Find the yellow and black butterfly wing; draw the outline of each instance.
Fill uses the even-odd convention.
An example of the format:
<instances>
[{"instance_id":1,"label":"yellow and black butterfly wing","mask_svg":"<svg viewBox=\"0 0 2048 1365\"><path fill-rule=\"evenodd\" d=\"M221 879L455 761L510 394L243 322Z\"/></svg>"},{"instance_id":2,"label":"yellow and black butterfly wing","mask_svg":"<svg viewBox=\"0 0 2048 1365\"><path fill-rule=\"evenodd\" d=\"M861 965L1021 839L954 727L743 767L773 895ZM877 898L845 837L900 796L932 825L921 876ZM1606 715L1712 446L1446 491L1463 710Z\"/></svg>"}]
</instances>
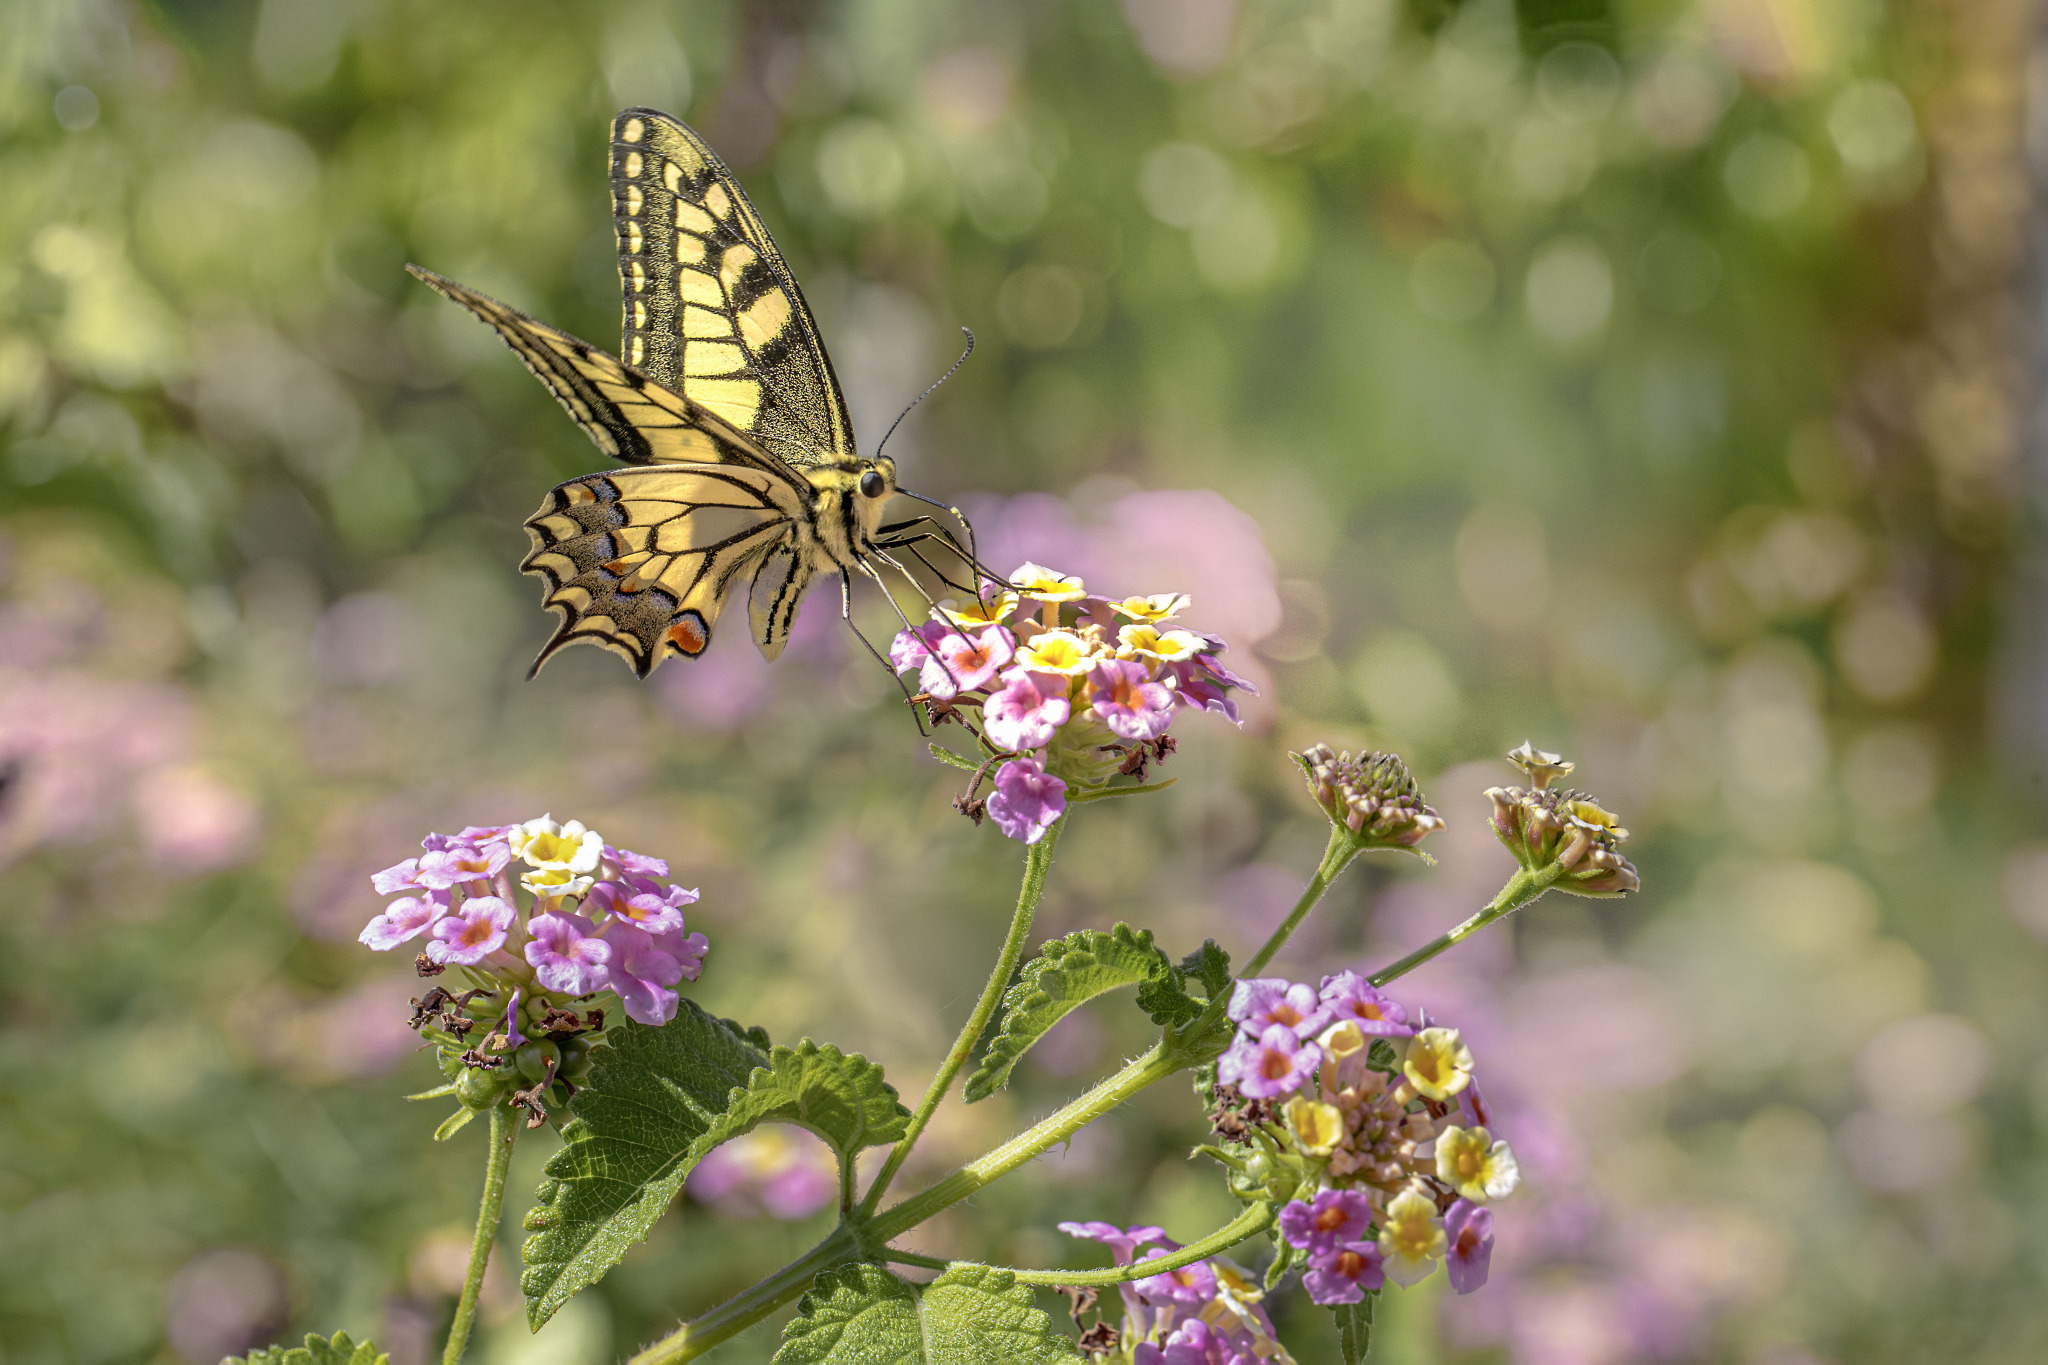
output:
<instances>
[{"instance_id":1,"label":"yellow and black butterfly wing","mask_svg":"<svg viewBox=\"0 0 2048 1365\"><path fill-rule=\"evenodd\" d=\"M696 657L707 647L729 588L771 561L797 567L789 548L794 535L786 485L777 476L742 465L663 464L583 476L555 488L527 524L534 545L521 570L544 577L549 589L545 604L562 614L557 631L532 665L535 672L555 651L575 642L592 642L623 656L643 679L665 657Z\"/></svg>"},{"instance_id":2,"label":"yellow and black butterfly wing","mask_svg":"<svg viewBox=\"0 0 2048 1365\"><path fill-rule=\"evenodd\" d=\"M794 467L853 460L853 433L841 391L802 293L751 202L715 153L686 125L652 109L623 110L613 122L611 173L624 300L623 356L633 368L714 413Z\"/></svg>"},{"instance_id":3,"label":"yellow and black butterfly wing","mask_svg":"<svg viewBox=\"0 0 2048 1365\"><path fill-rule=\"evenodd\" d=\"M794 490L804 481L716 414L635 372L605 352L483 294L418 266L407 266L412 274L491 325L607 456L632 464L699 462L728 462L779 473Z\"/></svg>"},{"instance_id":4,"label":"yellow and black butterfly wing","mask_svg":"<svg viewBox=\"0 0 2048 1365\"><path fill-rule=\"evenodd\" d=\"M623 656L643 678L665 657L696 657L708 644L726 594L736 579L768 565L778 592L799 595L812 575L789 551L797 519L810 516L809 486L803 477L719 417L576 338L433 272L410 267L419 278L492 325L605 454L638 467L582 477L555 488L527 524L534 546L520 567L547 583L546 605L562 614L556 633L534 662L534 670L568 643L593 642ZM757 644L778 652L787 633L786 612L757 622Z\"/></svg>"}]
</instances>

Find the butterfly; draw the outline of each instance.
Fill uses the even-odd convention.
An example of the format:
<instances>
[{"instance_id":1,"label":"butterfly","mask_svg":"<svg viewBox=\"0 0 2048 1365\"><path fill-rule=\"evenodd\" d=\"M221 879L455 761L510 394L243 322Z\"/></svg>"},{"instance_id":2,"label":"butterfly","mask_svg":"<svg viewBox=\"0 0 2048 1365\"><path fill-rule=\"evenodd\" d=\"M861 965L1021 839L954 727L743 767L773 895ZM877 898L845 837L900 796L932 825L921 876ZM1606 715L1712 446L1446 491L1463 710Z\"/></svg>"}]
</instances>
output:
<instances>
[{"instance_id":1,"label":"butterfly","mask_svg":"<svg viewBox=\"0 0 2048 1365\"><path fill-rule=\"evenodd\" d=\"M930 516L884 525L882 509L899 490L893 459L859 455L843 396L804 296L752 203L707 143L684 123L651 109L631 107L614 118L608 152L624 306L622 354L618 358L434 272L408 265L415 276L491 325L606 455L629 466L579 477L556 487L526 524L533 544L520 569L546 582L545 605L561 617L528 676L568 644L590 642L623 656L643 679L666 658L703 654L734 586L749 581L749 624L754 643L770 661L783 652L804 590L819 576L838 575L848 616L853 572L881 582L877 563L909 573L891 551L905 548L931 568L915 545L934 539L961 553L957 540Z\"/></svg>"}]
</instances>

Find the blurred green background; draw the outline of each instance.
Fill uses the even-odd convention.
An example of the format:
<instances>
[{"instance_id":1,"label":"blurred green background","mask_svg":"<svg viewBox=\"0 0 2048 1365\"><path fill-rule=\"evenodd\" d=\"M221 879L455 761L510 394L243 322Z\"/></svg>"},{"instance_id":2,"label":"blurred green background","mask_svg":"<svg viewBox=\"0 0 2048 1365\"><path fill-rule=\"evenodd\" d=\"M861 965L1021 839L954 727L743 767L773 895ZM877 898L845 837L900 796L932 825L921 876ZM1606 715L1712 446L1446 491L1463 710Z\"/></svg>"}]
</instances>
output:
<instances>
[{"instance_id":1,"label":"blurred green background","mask_svg":"<svg viewBox=\"0 0 2048 1365\"><path fill-rule=\"evenodd\" d=\"M2047 1359L2048 844L2039 843L2048 679L2024 505L2027 0L1103 0L672 3L9 0L0 16L0 1013L10 1082L0 1089L0 1356L9 1361L210 1361L286 1332L347 1327L414 1365L435 1350L476 1194L482 1134L431 1144L439 1110L397 1098L434 1080L403 1024L411 973L352 941L377 904L366 879L435 830L554 812L672 861L714 946L696 996L714 1011L867 1052L914 1095L966 1010L1013 896L1018 848L948 809L957 775L925 758L894 687L851 646L821 591L787 660L768 670L736 636L640 685L613 656L577 649L523 681L550 620L515 567L540 495L601 459L487 330L401 273L415 260L613 347L619 318L603 141L615 108L647 103L688 117L739 172L809 291L867 444L952 359L963 323L982 346L891 443L911 487L970 503L997 557L1044 559L1118 594L1182 589L1268 690L1243 730L1187 720L1172 793L1081 811L1059 853L1043 933L1131 919L1179 953L1211 934L1242 954L1293 896L1322 839L1283 752L1316 740L1401 748L1450 822L1438 866L1356 871L1280 966L1296 974L1384 963L1470 911L1499 884L1480 795L1525 736L1579 760L1578 780L1626 817L1646 889L1624 903L1545 900L1399 992L1465 1028L1527 1179L1502 1212L1493 1284L1467 1299L1390 1292L1379 1358L1392 1362L2020 1362ZM926 1249L1014 1263L1094 1263L1055 1219L1146 1220L1189 1240L1231 1212L1216 1179L1182 1158L1204 1125L1173 1084L921 1233ZM531 1339L496 1280L480 1355L491 1364L609 1360L772 1267L819 1229L686 1201L612 1276ZM912 1178L973 1154L1143 1044L1139 1013L1112 1001L1057 1034L1004 1097L942 1114ZM1273 1305L1303 1362L1330 1358L1321 1315L1287 1294ZM548 1133L521 1148L501 1265L549 1148ZM715 1358L765 1361L776 1332L760 1328Z\"/></svg>"}]
</instances>

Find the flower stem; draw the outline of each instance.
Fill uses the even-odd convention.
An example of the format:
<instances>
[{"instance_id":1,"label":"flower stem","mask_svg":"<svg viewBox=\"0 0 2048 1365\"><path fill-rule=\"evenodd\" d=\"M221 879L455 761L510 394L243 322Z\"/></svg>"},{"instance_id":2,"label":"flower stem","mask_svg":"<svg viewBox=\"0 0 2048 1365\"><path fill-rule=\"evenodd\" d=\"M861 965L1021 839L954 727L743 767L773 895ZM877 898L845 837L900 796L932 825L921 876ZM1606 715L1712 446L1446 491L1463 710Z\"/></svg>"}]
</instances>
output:
<instances>
[{"instance_id":1,"label":"flower stem","mask_svg":"<svg viewBox=\"0 0 2048 1365\"><path fill-rule=\"evenodd\" d=\"M1289 940L1337 877L1362 850L1356 838L1335 823L1321 863L1291 913L1255 955L1240 967L1236 973L1239 978L1254 976L1263 969Z\"/></svg>"},{"instance_id":2,"label":"flower stem","mask_svg":"<svg viewBox=\"0 0 2048 1365\"><path fill-rule=\"evenodd\" d=\"M500 1222L511 1153L521 1129L514 1111L502 1102L490 1109L490 1140L482 1200L466 1277L443 1354L443 1365L454 1365L462 1358L468 1342L487 1265Z\"/></svg>"},{"instance_id":3,"label":"flower stem","mask_svg":"<svg viewBox=\"0 0 2048 1365\"><path fill-rule=\"evenodd\" d=\"M1025 868L1019 898L1003 946L981 996L910 1120L908 1127L873 1182L858 1210L859 1216L871 1215L916 1143L984 1031L1021 958L1064 823L1063 818L1050 825L1038 842L1027 846Z\"/></svg>"},{"instance_id":4,"label":"flower stem","mask_svg":"<svg viewBox=\"0 0 2048 1365\"><path fill-rule=\"evenodd\" d=\"M744 1292L696 1318L631 1358L629 1365L675 1365L695 1359L799 1297L820 1272L858 1253L858 1242L850 1224L842 1223L833 1233L800 1258Z\"/></svg>"},{"instance_id":5,"label":"flower stem","mask_svg":"<svg viewBox=\"0 0 2048 1365\"><path fill-rule=\"evenodd\" d=\"M1564 871L1561 864L1554 863L1540 869L1519 869L1504 886L1493 902L1469 919L1391 965L1371 975L1369 979L1374 986L1384 985L1406 974L1477 932L1502 919L1521 906L1539 897L1555 883Z\"/></svg>"},{"instance_id":6,"label":"flower stem","mask_svg":"<svg viewBox=\"0 0 2048 1365\"><path fill-rule=\"evenodd\" d=\"M1161 1043L1059 1110L958 1171L873 1218L863 1231L868 1242L883 1244L1070 1138L1075 1132L1132 1098L1141 1090L1189 1066L1193 1059L1181 1049Z\"/></svg>"}]
</instances>

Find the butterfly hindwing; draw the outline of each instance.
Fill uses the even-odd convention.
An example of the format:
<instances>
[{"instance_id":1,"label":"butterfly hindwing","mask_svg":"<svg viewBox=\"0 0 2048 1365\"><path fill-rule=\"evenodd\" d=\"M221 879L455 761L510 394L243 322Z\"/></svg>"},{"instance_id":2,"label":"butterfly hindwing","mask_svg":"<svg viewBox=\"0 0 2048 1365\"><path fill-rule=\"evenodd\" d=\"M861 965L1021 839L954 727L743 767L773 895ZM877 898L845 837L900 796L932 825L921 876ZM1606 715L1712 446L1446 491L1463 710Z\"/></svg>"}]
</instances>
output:
<instances>
[{"instance_id":1,"label":"butterfly hindwing","mask_svg":"<svg viewBox=\"0 0 2048 1365\"><path fill-rule=\"evenodd\" d=\"M611 176L624 299L624 357L632 367L716 414L794 467L853 459L854 443L845 403L802 292L757 213L737 182L702 139L680 122L656 111L637 107L620 112L613 125Z\"/></svg>"},{"instance_id":2,"label":"butterfly hindwing","mask_svg":"<svg viewBox=\"0 0 2048 1365\"><path fill-rule=\"evenodd\" d=\"M545 604L563 615L557 632L534 663L535 670L560 648L579 641L594 642L626 658L643 678L665 657L699 655L710 641L729 587L773 558L796 565L788 549L794 531L780 480L756 470L722 465L657 465L585 476L558 486L526 524L534 544L521 569L542 576L549 586ZM779 652L786 625L774 639L758 642Z\"/></svg>"}]
</instances>

